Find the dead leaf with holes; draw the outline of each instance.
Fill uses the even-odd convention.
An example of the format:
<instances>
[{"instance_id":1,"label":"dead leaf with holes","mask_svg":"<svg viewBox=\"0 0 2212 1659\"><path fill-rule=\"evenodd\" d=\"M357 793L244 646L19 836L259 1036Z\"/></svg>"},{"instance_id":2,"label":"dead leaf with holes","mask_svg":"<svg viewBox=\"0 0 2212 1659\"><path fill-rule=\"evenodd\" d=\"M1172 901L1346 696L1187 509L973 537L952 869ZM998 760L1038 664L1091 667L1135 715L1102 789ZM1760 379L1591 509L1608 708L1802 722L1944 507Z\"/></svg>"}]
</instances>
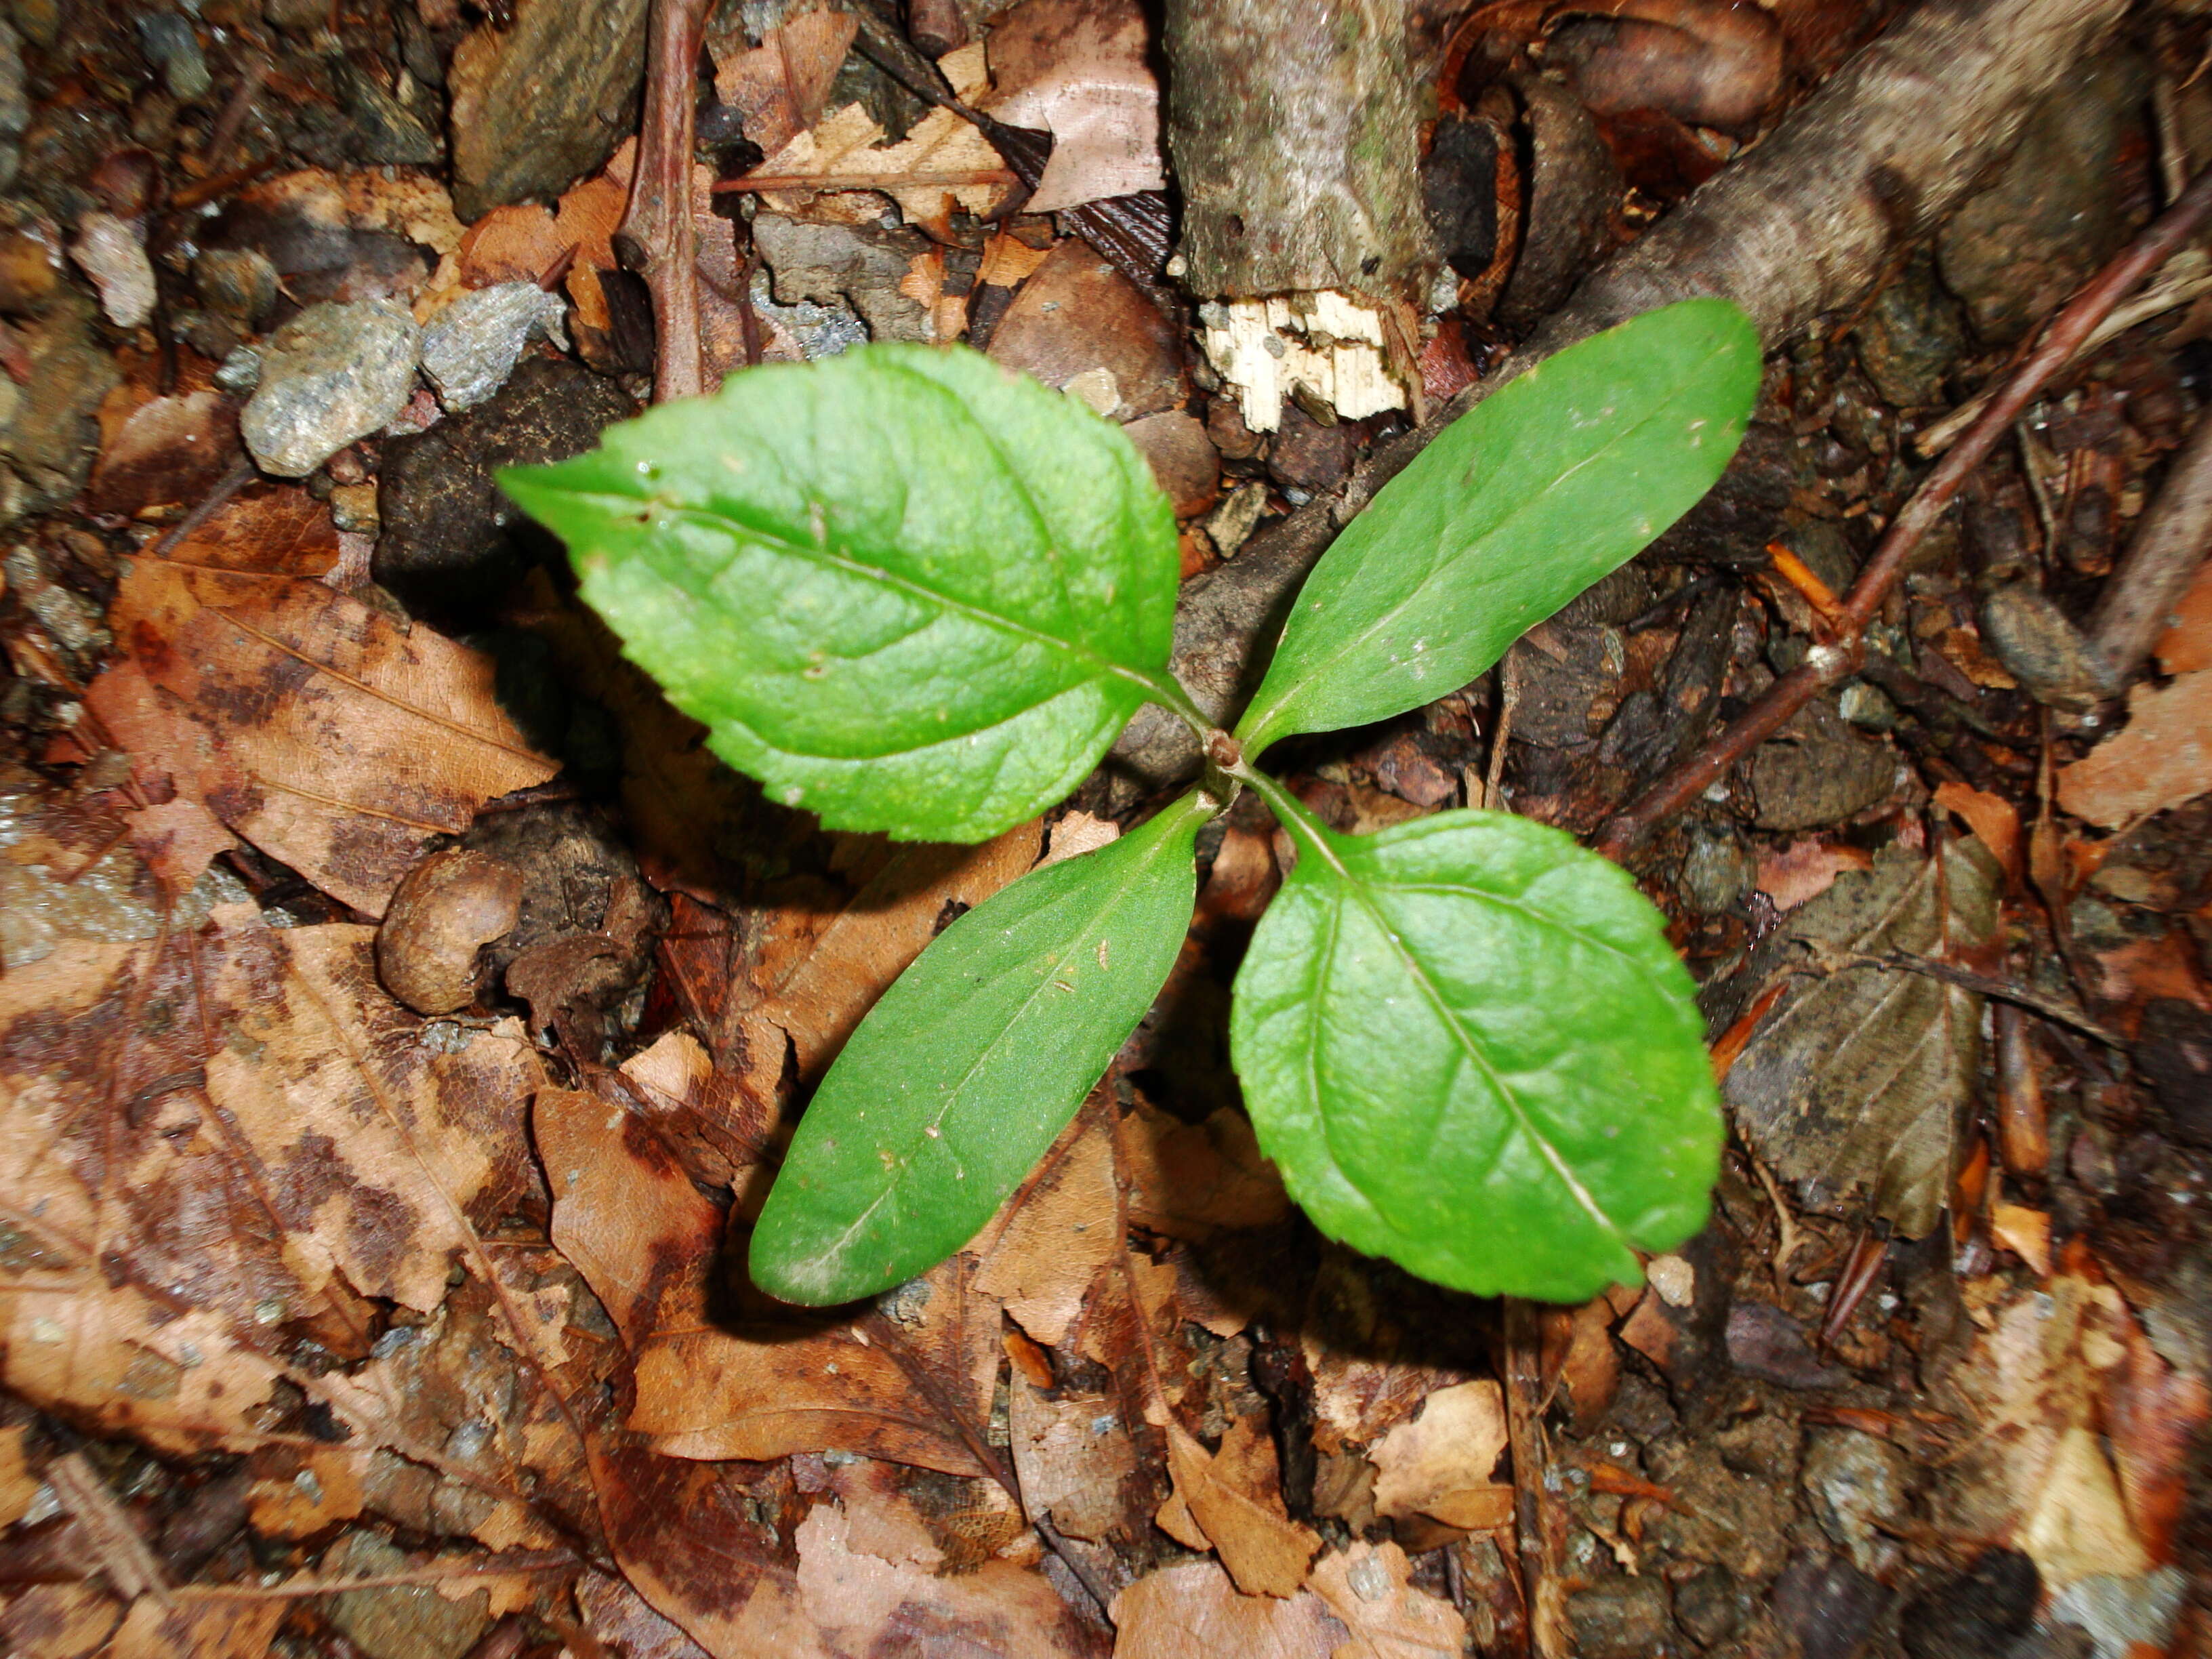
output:
<instances>
[{"instance_id":1,"label":"dead leaf with holes","mask_svg":"<svg viewBox=\"0 0 2212 1659\"><path fill-rule=\"evenodd\" d=\"M392 1003L374 979L372 929L346 926L272 930L247 906L225 906L201 928L139 943L65 942L33 974L0 979L0 1212L13 1236L14 1273L0 1292L6 1382L37 1403L175 1450L258 1443L259 1407L283 1376L289 1322L304 1321L328 1347L367 1355L373 1297L428 1313L441 1304L454 1263L474 1254L478 1230L526 1200L536 1181L515 1107L543 1075L515 1021L482 1030L429 1027Z\"/></svg>"},{"instance_id":2,"label":"dead leaf with holes","mask_svg":"<svg viewBox=\"0 0 2212 1659\"><path fill-rule=\"evenodd\" d=\"M772 1302L741 1281L742 1233L731 1239L725 1210L696 1188L642 1118L594 1093L545 1090L534 1105L533 1128L554 1196L553 1237L617 1322L635 1358L636 1400L628 1426L671 1458L764 1461L797 1451L849 1451L960 1475L984 1473L977 1451L988 1421L1000 1352L998 1304L972 1292L973 1262L957 1256L906 1290L880 1320L808 1315Z\"/></svg>"},{"instance_id":3,"label":"dead leaf with holes","mask_svg":"<svg viewBox=\"0 0 2212 1659\"><path fill-rule=\"evenodd\" d=\"M1067 1389L1049 1399L1017 1376L1009 1384L1011 1450L1024 1498L1033 1515L1048 1516L1054 1526L1070 1537L1097 1544L1115 1534L1129 1541L1140 1537L1146 1516L1131 1510L1130 1493L1140 1488L1136 1453L1128 1427L1115 1401L1101 1395Z\"/></svg>"},{"instance_id":4,"label":"dead leaf with holes","mask_svg":"<svg viewBox=\"0 0 2212 1659\"><path fill-rule=\"evenodd\" d=\"M463 831L485 801L551 778L556 764L532 750L494 699L491 660L421 625L407 629L383 611L283 568L247 568L195 558L189 545L169 558L136 561L109 612L124 657L91 689L90 707L132 758L142 789L155 801L184 798L353 909L377 917L429 836Z\"/></svg>"},{"instance_id":5,"label":"dead leaf with holes","mask_svg":"<svg viewBox=\"0 0 2212 1659\"><path fill-rule=\"evenodd\" d=\"M841 204L818 199L865 191L890 197L910 223L949 230L950 216L958 210L988 218L1017 183L1000 155L971 123L946 109L933 109L913 125L901 143L884 145L884 131L862 105L854 103L833 111L810 131L799 133L748 176L773 210L805 217L843 216L856 223L876 216L876 209L865 197ZM988 86L981 45L948 54L939 64L960 97L973 98Z\"/></svg>"},{"instance_id":6,"label":"dead leaf with holes","mask_svg":"<svg viewBox=\"0 0 2212 1659\"><path fill-rule=\"evenodd\" d=\"M1857 1187L1869 1190L1874 1208L1911 1238L1925 1235L1947 1201L1959 1122L1972 1097L1978 1069L1981 996L1921 974L1885 967L1844 965L1817 972L1823 951L1877 956L1893 951L1972 963L1998 939L2001 876L1996 859L1978 840L1959 840L1926 856L1898 846L1883 849L1869 872L1841 875L1829 890L1790 913L1787 923L1745 969L1759 983L1793 964L1814 966L1767 1012L1729 1071L1723 1090L1748 1142L1778 1176L1802 1184L1814 1205L1832 1206Z\"/></svg>"}]
</instances>

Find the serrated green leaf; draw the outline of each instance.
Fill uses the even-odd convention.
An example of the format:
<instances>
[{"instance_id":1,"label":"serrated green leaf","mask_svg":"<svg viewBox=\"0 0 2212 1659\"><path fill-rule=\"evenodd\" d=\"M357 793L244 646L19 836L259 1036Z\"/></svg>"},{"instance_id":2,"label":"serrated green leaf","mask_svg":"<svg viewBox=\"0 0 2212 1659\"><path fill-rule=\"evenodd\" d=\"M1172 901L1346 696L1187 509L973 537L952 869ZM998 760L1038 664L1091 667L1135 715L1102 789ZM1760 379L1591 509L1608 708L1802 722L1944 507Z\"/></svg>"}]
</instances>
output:
<instances>
[{"instance_id":1,"label":"serrated green leaf","mask_svg":"<svg viewBox=\"0 0 2212 1659\"><path fill-rule=\"evenodd\" d=\"M755 1283L787 1301L823 1306L879 1291L927 1269L971 1239L1050 1146L1159 991L1182 943L1194 899L1194 836L1211 809L1194 793L1107 847L1026 876L955 921L891 987L849 1040L805 1111L750 1246Z\"/></svg>"},{"instance_id":2,"label":"serrated green leaf","mask_svg":"<svg viewBox=\"0 0 2212 1659\"><path fill-rule=\"evenodd\" d=\"M1172 511L1141 458L1121 432L1068 398L964 350L882 344L813 364L767 367L731 377L717 397L665 406L608 430L599 450L556 465L507 469L501 488L569 544L586 597L678 707L707 725L715 753L830 825L920 839L981 841L1047 809L1085 776L1161 675L1169 651L1179 564Z\"/></svg>"},{"instance_id":3,"label":"serrated green leaf","mask_svg":"<svg viewBox=\"0 0 2212 1659\"><path fill-rule=\"evenodd\" d=\"M1303 586L1267 675L1237 732L1252 756L1281 738L1371 723L1429 702L1481 674L1518 637L1644 547L1707 491L1735 452L1758 392L1761 352L1755 330L1733 302L1705 299L1668 306L1588 339L1544 362L1443 430L1341 533Z\"/></svg>"},{"instance_id":4,"label":"serrated green leaf","mask_svg":"<svg viewBox=\"0 0 2212 1659\"><path fill-rule=\"evenodd\" d=\"M1555 830L1508 815L1459 811L1412 821L1364 838L1303 828L1298 864L1259 926L1235 986L1231 1051L1262 1148L1279 1164L1289 1190L1325 1233L1447 1286L1474 1292L1574 1302L1640 1275L1633 1249L1671 1249L1702 1225L1723 1133L1690 979L1663 939L1661 919L1623 872Z\"/></svg>"}]
</instances>

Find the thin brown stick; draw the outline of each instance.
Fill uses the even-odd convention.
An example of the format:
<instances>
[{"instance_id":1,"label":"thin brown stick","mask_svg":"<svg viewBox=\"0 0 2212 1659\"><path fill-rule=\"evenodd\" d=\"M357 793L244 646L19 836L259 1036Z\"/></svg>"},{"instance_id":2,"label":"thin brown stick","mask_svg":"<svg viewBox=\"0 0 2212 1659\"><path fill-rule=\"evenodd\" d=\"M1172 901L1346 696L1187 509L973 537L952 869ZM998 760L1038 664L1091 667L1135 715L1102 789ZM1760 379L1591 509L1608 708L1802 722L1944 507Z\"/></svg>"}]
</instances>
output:
<instances>
[{"instance_id":1,"label":"thin brown stick","mask_svg":"<svg viewBox=\"0 0 2212 1659\"><path fill-rule=\"evenodd\" d=\"M2101 592L2086 631L2104 657L2117 684L2124 682L2146 660L2212 544L2212 413L2200 416L2149 507L2142 514L2124 555Z\"/></svg>"},{"instance_id":2,"label":"thin brown stick","mask_svg":"<svg viewBox=\"0 0 2212 1659\"><path fill-rule=\"evenodd\" d=\"M1598 850L1617 860L1659 823L1702 793L1819 694L1854 674L1864 659L1864 633L1881 608L1912 550L1947 509L1956 491L2008 430L2014 419L2108 313L2212 216L2212 167L2201 171L2185 192L2128 248L2107 264L2054 319L2041 339L1961 440L1937 464L1901 509L1844 600L1841 634L1832 643L1814 645L1803 664L1776 681L1757 704L1723 730L1702 752L1671 770L1608 823Z\"/></svg>"},{"instance_id":3,"label":"thin brown stick","mask_svg":"<svg viewBox=\"0 0 2212 1659\"><path fill-rule=\"evenodd\" d=\"M132 1520L81 1452L72 1452L55 1460L47 1468L46 1478L64 1508L75 1517L90 1541L99 1566L105 1571L114 1589L127 1601L149 1595L163 1607L173 1606L174 1593L158 1560Z\"/></svg>"},{"instance_id":4,"label":"thin brown stick","mask_svg":"<svg viewBox=\"0 0 2212 1659\"><path fill-rule=\"evenodd\" d=\"M708 0L652 0L644 103L630 196L617 238L624 264L643 277L651 296L655 327L655 402L698 396L705 390L701 315L691 191L697 65Z\"/></svg>"}]
</instances>

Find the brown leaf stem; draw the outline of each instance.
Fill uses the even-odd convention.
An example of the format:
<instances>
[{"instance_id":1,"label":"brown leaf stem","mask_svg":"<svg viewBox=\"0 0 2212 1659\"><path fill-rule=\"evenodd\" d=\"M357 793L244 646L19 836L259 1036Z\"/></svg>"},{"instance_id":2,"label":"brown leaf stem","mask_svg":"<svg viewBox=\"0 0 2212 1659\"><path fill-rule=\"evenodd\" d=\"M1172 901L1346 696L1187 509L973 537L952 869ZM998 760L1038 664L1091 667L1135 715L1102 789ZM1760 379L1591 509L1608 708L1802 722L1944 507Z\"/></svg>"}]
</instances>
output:
<instances>
[{"instance_id":1,"label":"brown leaf stem","mask_svg":"<svg viewBox=\"0 0 2212 1659\"><path fill-rule=\"evenodd\" d=\"M1931 471L1897 515L1843 602L1838 638L1812 649L1804 663L1775 682L1756 704L1729 725L1702 751L1668 772L1608 822L1597 849L1617 861L1657 824L1702 793L1818 695L1856 673L1864 659L1865 635L1922 537L1939 520L1960 486L2010 429L2013 421L2109 313L2191 236L2212 211L2212 167L2198 173L2185 192L2065 306L1966 434Z\"/></svg>"},{"instance_id":2,"label":"brown leaf stem","mask_svg":"<svg viewBox=\"0 0 2212 1659\"><path fill-rule=\"evenodd\" d=\"M655 327L655 402L701 395L704 388L699 286L690 181L695 129L696 68L709 0L653 0L650 17L644 103L630 197L616 237L624 264L644 278L651 296Z\"/></svg>"}]
</instances>

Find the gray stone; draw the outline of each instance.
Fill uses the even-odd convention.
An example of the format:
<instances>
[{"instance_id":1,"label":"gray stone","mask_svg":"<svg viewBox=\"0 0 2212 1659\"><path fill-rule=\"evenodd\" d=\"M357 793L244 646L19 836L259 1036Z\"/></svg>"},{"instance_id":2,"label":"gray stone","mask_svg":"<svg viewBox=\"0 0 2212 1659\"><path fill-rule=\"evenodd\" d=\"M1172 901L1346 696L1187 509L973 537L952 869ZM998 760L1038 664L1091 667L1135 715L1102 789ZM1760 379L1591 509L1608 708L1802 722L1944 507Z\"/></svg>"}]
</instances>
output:
<instances>
[{"instance_id":1,"label":"gray stone","mask_svg":"<svg viewBox=\"0 0 2212 1659\"><path fill-rule=\"evenodd\" d=\"M388 92L373 76L343 57L334 59L334 82L353 129L349 148L354 159L374 165L436 166L445 160L445 141L435 124L439 112L434 94L407 77L402 83L416 94L412 107Z\"/></svg>"},{"instance_id":2,"label":"gray stone","mask_svg":"<svg viewBox=\"0 0 2212 1659\"><path fill-rule=\"evenodd\" d=\"M1925 255L1914 258L1873 301L1854 331L1860 363L1881 396L1901 408L1923 408L1942 402L1944 376L1966 348L1965 334L1956 306L1936 282L1931 261Z\"/></svg>"},{"instance_id":3,"label":"gray stone","mask_svg":"<svg viewBox=\"0 0 2212 1659\"><path fill-rule=\"evenodd\" d=\"M263 348L260 384L241 415L240 431L258 465L276 476L304 477L344 446L385 426L403 410L413 392L422 331L404 307L380 298L347 304L323 303L310 307L274 334Z\"/></svg>"},{"instance_id":4,"label":"gray stone","mask_svg":"<svg viewBox=\"0 0 2212 1659\"><path fill-rule=\"evenodd\" d=\"M1875 1577L1897 1559L1897 1547L1886 1534L1907 1521L1913 1466L1903 1452L1883 1438L1850 1429L1814 1429L1808 1436L1799 1482L1822 1529L1861 1571Z\"/></svg>"},{"instance_id":5,"label":"gray stone","mask_svg":"<svg viewBox=\"0 0 2212 1659\"><path fill-rule=\"evenodd\" d=\"M927 245L916 231L815 222L763 212L753 222L754 243L774 277L774 295L779 302L848 301L866 322L872 338L927 343L933 337L927 307L900 290L915 254Z\"/></svg>"},{"instance_id":6,"label":"gray stone","mask_svg":"<svg viewBox=\"0 0 2212 1659\"><path fill-rule=\"evenodd\" d=\"M0 20L0 188L13 184L21 164L21 137L29 125L32 112L21 50L21 40L14 27Z\"/></svg>"},{"instance_id":7,"label":"gray stone","mask_svg":"<svg viewBox=\"0 0 2212 1659\"><path fill-rule=\"evenodd\" d=\"M250 394L258 385L261 375L261 353L252 347L239 346L226 355L212 378L216 389L235 395Z\"/></svg>"},{"instance_id":8,"label":"gray stone","mask_svg":"<svg viewBox=\"0 0 2212 1659\"><path fill-rule=\"evenodd\" d=\"M212 90L212 80L191 19L175 13L158 12L140 16L137 26L146 56L161 69L167 89L180 101L191 102L204 97Z\"/></svg>"},{"instance_id":9,"label":"gray stone","mask_svg":"<svg viewBox=\"0 0 2212 1659\"><path fill-rule=\"evenodd\" d=\"M1665 1583L1652 1575L1606 1580L1570 1598L1567 1611L1575 1637L1575 1651L1584 1659L1656 1659L1686 1650L1673 1625Z\"/></svg>"},{"instance_id":10,"label":"gray stone","mask_svg":"<svg viewBox=\"0 0 2212 1659\"><path fill-rule=\"evenodd\" d=\"M195 258L193 271L196 289L204 304L210 310L255 329L270 314L279 295L279 275L271 261L257 249L212 247L203 249Z\"/></svg>"},{"instance_id":11,"label":"gray stone","mask_svg":"<svg viewBox=\"0 0 2212 1659\"><path fill-rule=\"evenodd\" d=\"M1735 1635L1756 1609L1750 1592L1723 1568L1712 1567L1694 1574L1676 1586L1674 1596L1674 1616L1678 1625L1700 1645L1712 1647Z\"/></svg>"},{"instance_id":12,"label":"gray stone","mask_svg":"<svg viewBox=\"0 0 2212 1659\"><path fill-rule=\"evenodd\" d=\"M1978 611L1982 635L1993 653L2033 699L2047 706L2073 713L2087 713L2119 690L2110 667L2098 650L2040 589L2021 581L1995 587L1984 596Z\"/></svg>"},{"instance_id":13,"label":"gray stone","mask_svg":"<svg viewBox=\"0 0 2212 1659\"><path fill-rule=\"evenodd\" d=\"M1753 757L1752 773L1759 827L1788 830L1817 828L1838 823L1888 799L1898 786L1899 766L1895 755L1884 745L1861 738L1826 699L1816 700L1784 727L1782 736L1760 746Z\"/></svg>"},{"instance_id":14,"label":"gray stone","mask_svg":"<svg viewBox=\"0 0 2212 1659\"><path fill-rule=\"evenodd\" d=\"M1741 896L1755 875L1755 864L1737 839L1725 831L1700 826L1691 832L1689 850L1685 858L1679 884L1686 902L1698 915L1711 915L1726 912Z\"/></svg>"},{"instance_id":15,"label":"gray stone","mask_svg":"<svg viewBox=\"0 0 2212 1659\"><path fill-rule=\"evenodd\" d=\"M139 328L151 318L158 299L155 276L146 250L131 225L110 213L96 210L82 215L77 234L70 246L70 256L97 289L108 319L122 328Z\"/></svg>"},{"instance_id":16,"label":"gray stone","mask_svg":"<svg viewBox=\"0 0 2212 1659\"><path fill-rule=\"evenodd\" d=\"M446 408L453 412L471 408L493 396L512 376L532 337L547 338L565 350L568 343L563 327L565 304L560 297L530 282L515 281L467 293L437 313L423 330L421 355L422 369Z\"/></svg>"},{"instance_id":17,"label":"gray stone","mask_svg":"<svg viewBox=\"0 0 2212 1659\"><path fill-rule=\"evenodd\" d=\"M331 1622L369 1659L463 1659L491 1624L488 1596L481 1591L458 1601L449 1600L433 1584L392 1586L348 1591L331 1599ZM403 1553L374 1534L356 1532L324 1566L332 1577L362 1577L404 1572L412 1565Z\"/></svg>"},{"instance_id":18,"label":"gray stone","mask_svg":"<svg viewBox=\"0 0 2212 1659\"><path fill-rule=\"evenodd\" d=\"M2168 1647L2188 1583L2179 1568L2167 1565L2140 1577L2097 1575L2075 1581L2053 1595L2049 1617L2055 1626L2075 1626L2092 1638L2099 1659L2122 1659L2143 1651L2163 1651Z\"/></svg>"},{"instance_id":19,"label":"gray stone","mask_svg":"<svg viewBox=\"0 0 2212 1659\"><path fill-rule=\"evenodd\" d=\"M1975 331L1986 343L2010 344L2069 295L2128 235L2127 200L2111 182L2124 168L2124 149L2141 140L2147 76L2142 59L2131 52L2114 52L2075 66L2027 120L2013 155L2001 165L1992 183L1956 212L1936 239L1936 255L1943 281L1965 303Z\"/></svg>"},{"instance_id":20,"label":"gray stone","mask_svg":"<svg viewBox=\"0 0 2212 1659\"><path fill-rule=\"evenodd\" d=\"M514 27L502 31L487 25L465 40L455 54L450 75L454 209L460 220L471 222L497 205L558 195L577 179L600 168L635 127L637 100L644 70L647 0L522 0Z\"/></svg>"},{"instance_id":21,"label":"gray stone","mask_svg":"<svg viewBox=\"0 0 2212 1659\"><path fill-rule=\"evenodd\" d=\"M89 472L97 444L94 417L101 402L120 378L112 355L102 348L94 331L96 311L89 301L67 289L58 292L46 314L23 322L18 334L32 367L29 381L20 386L10 377L0 376L0 459L8 463L11 480L0 485L0 521L60 503L77 493Z\"/></svg>"}]
</instances>

